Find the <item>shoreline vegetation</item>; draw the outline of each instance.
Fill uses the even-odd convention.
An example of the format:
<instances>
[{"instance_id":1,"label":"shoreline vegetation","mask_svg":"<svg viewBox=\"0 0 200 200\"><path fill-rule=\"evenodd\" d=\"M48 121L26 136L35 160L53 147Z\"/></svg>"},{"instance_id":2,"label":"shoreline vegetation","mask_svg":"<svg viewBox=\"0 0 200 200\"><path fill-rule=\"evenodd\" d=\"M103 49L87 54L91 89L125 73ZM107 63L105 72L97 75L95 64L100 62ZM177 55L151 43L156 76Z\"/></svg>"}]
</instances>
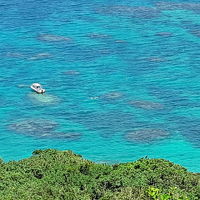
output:
<instances>
[{"instance_id":1,"label":"shoreline vegetation","mask_svg":"<svg viewBox=\"0 0 200 200\"><path fill-rule=\"evenodd\" d=\"M200 199L200 174L189 172L183 167L163 159L156 159L142 158L136 161L132 162L111 165L107 164L98 164L82 158L82 156L75 154L71 151L61 151L53 149L35 150L32 157L18 161L3 162L3 160L0 160L0 199L8 200L6 199L25 200L29 199L40 200L63 199L70 200L130 200L134 199L139 200L195 200Z\"/></svg>"}]
</instances>

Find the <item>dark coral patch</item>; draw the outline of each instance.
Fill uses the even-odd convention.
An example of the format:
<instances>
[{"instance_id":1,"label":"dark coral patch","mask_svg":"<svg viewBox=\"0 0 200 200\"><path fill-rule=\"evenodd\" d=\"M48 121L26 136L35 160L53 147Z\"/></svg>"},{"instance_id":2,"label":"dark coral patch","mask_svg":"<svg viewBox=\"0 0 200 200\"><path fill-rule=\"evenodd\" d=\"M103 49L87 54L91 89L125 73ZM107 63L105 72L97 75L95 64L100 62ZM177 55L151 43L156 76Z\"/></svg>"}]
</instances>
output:
<instances>
[{"instance_id":1,"label":"dark coral patch","mask_svg":"<svg viewBox=\"0 0 200 200\"><path fill-rule=\"evenodd\" d=\"M198 37L200 37L200 30L191 30L190 33L195 36Z\"/></svg>"},{"instance_id":2,"label":"dark coral patch","mask_svg":"<svg viewBox=\"0 0 200 200\"><path fill-rule=\"evenodd\" d=\"M120 98L124 95L120 92L109 92L111 93L107 93L101 96L100 98L106 100L115 100Z\"/></svg>"},{"instance_id":3,"label":"dark coral patch","mask_svg":"<svg viewBox=\"0 0 200 200\"><path fill-rule=\"evenodd\" d=\"M162 104L154 102L143 100L132 100L134 101L130 101L129 104L135 107L144 109L149 110L154 110L163 109L164 107Z\"/></svg>"},{"instance_id":4,"label":"dark coral patch","mask_svg":"<svg viewBox=\"0 0 200 200\"><path fill-rule=\"evenodd\" d=\"M158 2L157 4L156 2L156 7L160 10L200 10L200 4L198 3L182 3L166 2Z\"/></svg>"},{"instance_id":5,"label":"dark coral patch","mask_svg":"<svg viewBox=\"0 0 200 200\"><path fill-rule=\"evenodd\" d=\"M133 142L145 143L149 143L163 139L167 138L170 135L169 132L166 131L161 129L154 129L148 128L146 129L137 130L135 131L129 132L125 135L125 139L128 141Z\"/></svg>"},{"instance_id":6,"label":"dark coral patch","mask_svg":"<svg viewBox=\"0 0 200 200\"><path fill-rule=\"evenodd\" d=\"M178 131L179 129L180 134L184 136L186 140L190 142L194 145L199 148L200 146L200 119L196 119L182 116L174 116L173 119L174 124L175 122L175 126L178 126Z\"/></svg>"},{"instance_id":7,"label":"dark coral patch","mask_svg":"<svg viewBox=\"0 0 200 200\"><path fill-rule=\"evenodd\" d=\"M187 20L188 21L183 20L185 21L181 21L181 27L185 29L191 34L197 37L200 37L200 25L191 21Z\"/></svg>"},{"instance_id":8,"label":"dark coral patch","mask_svg":"<svg viewBox=\"0 0 200 200\"><path fill-rule=\"evenodd\" d=\"M35 136L39 137L44 134L48 134L55 130L57 123L50 120L40 119L26 119L28 120L23 120L13 123L9 125L9 129L15 131L17 133L25 134L26 135Z\"/></svg>"},{"instance_id":9,"label":"dark coral patch","mask_svg":"<svg viewBox=\"0 0 200 200\"><path fill-rule=\"evenodd\" d=\"M152 7L138 6L109 6L111 7L106 7L100 8L96 11L103 14L113 15L117 15L128 16L138 18L148 19L158 17L160 15L160 11L156 8Z\"/></svg>"},{"instance_id":10,"label":"dark coral patch","mask_svg":"<svg viewBox=\"0 0 200 200\"><path fill-rule=\"evenodd\" d=\"M17 133L42 139L60 139L75 140L80 139L81 135L80 133L72 132L55 132L56 127L57 129L58 124L55 122L50 120L42 119L28 119L26 120L22 120L15 123L13 123L9 125L9 129Z\"/></svg>"}]
</instances>

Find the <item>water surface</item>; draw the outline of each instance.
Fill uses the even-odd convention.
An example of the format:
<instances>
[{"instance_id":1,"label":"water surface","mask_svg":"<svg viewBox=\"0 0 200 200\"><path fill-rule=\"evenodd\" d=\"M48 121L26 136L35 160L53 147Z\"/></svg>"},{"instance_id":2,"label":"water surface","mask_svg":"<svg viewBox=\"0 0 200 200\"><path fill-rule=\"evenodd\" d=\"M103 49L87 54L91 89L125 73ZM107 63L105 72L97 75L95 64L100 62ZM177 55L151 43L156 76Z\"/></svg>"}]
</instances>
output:
<instances>
[{"instance_id":1,"label":"water surface","mask_svg":"<svg viewBox=\"0 0 200 200\"><path fill-rule=\"evenodd\" d=\"M0 0L0 15L1 19L0 28L0 60L0 117L1 121L0 132L0 156L5 160L16 160L28 157L33 150L47 148L70 149L93 161L111 163L133 161L144 156L167 159L182 165L191 171L200 172L200 97L199 93L200 89L200 61L199 57L200 47L200 4L197 0L185 1L134 1L124 0L119 2L113 1L94 1L90 2L82 0L76 1L72 0L64 1L31 0L27 1L15 0L11 2ZM35 82L41 83L48 92L43 95L37 95L30 90L29 85Z\"/></svg>"}]
</instances>

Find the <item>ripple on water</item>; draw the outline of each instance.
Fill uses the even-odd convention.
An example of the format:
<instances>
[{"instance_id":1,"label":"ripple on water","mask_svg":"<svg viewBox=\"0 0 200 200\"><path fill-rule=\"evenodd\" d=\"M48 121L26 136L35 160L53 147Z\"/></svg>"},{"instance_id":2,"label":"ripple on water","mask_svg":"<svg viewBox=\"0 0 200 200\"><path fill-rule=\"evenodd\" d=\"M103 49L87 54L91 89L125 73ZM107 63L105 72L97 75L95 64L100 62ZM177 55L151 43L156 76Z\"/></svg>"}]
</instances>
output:
<instances>
[{"instance_id":1,"label":"ripple on water","mask_svg":"<svg viewBox=\"0 0 200 200\"><path fill-rule=\"evenodd\" d=\"M46 138L60 139L75 140L79 140L81 137L81 133L71 132L55 132L55 133L44 135L41 137Z\"/></svg>"},{"instance_id":2,"label":"ripple on water","mask_svg":"<svg viewBox=\"0 0 200 200\"><path fill-rule=\"evenodd\" d=\"M172 37L173 35L173 33L171 32L158 32L154 35L156 36L165 37Z\"/></svg>"},{"instance_id":3,"label":"ripple on water","mask_svg":"<svg viewBox=\"0 0 200 200\"><path fill-rule=\"evenodd\" d=\"M75 70L70 70L63 72L63 74L68 75L79 75L81 73L79 71Z\"/></svg>"},{"instance_id":4,"label":"ripple on water","mask_svg":"<svg viewBox=\"0 0 200 200\"><path fill-rule=\"evenodd\" d=\"M18 84L17 87L20 88L29 88L30 86L31 85L23 84Z\"/></svg>"},{"instance_id":5,"label":"ripple on water","mask_svg":"<svg viewBox=\"0 0 200 200\"><path fill-rule=\"evenodd\" d=\"M64 36L57 35L47 34L39 34L37 38L42 41L51 42L60 42L67 41L71 41L71 38Z\"/></svg>"},{"instance_id":6,"label":"ripple on water","mask_svg":"<svg viewBox=\"0 0 200 200\"><path fill-rule=\"evenodd\" d=\"M88 35L89 38L96 39L104 39L112 37L111 36L106 34L98 33L92 33Z\"/></svg>"},{"instance_id":7,"label":"ripple on water","mask_svg":"<svg viewBox=\"0 0 200 200\"><path fill-rule=\"evenodd\" d=\"M153 88L149 88L149 94L154 96L159 99L163 102L164 102L165 107L167 107L167 109L171 110L175 109L179 107L184 107L190 105L192 105L189 101L188 97L184 95L183 95L181 90L168 89L156 87L151 87Z\"/></svg>"},{"instance_id":8,"label":"ripple on water","mask_svg":"<svg viewBox=\"0 0 200 200\"><path fill-rule=\"evenodd\" d=\"M149 57L145 59L147 60L147 61L155 63L165 62L167 59L162 57Z\"/></svg>"},{"instance_id":9,"label":"ripple on water","mask_svg":"<svg viewBox=\"0 0 200 200\"><path fill-rule=\"evenodd\" d=\"M52 57L52 55L46 52L42 53L40 53L36 54L29 58L27 59L30 60L37 60L48 59Z\"/></svg>"},{"instance_id":10,"label":"ripple on water","mask_svg":"<svg viewBox=\"0 0 200 200\"><path fill-rule=\"evenodd\" d=\"M132 114L127 112L117 111L113 110L115 111L103 112L85 112L77 113L70 119L78 123L82 124L86 127L91 130L99 131L100 135L104 137L108 137L119 132L123 132L129 130L134 127L135 127L137 123L136 123L135 119Z\"/></svg>"},{"instance_id":11,"label":"ripple on water","mask_svg":"<svg viewBox=\"0 0 200 200\"><path fill-rule=\"evenodd\" d=\"M26 56L24 54L17 52L7 52L6 55L6 57L11 58L23 58Z\"/></svg>"}]
</instances>

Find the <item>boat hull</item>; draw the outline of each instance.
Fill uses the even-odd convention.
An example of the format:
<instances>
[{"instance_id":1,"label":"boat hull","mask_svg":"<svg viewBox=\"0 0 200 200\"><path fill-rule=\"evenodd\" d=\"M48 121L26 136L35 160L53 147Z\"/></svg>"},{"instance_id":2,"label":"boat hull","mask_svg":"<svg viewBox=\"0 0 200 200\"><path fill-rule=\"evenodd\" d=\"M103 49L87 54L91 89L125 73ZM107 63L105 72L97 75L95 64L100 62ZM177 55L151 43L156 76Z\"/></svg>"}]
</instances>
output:
<instances>
[{"instance_id":1,"label":"boat hull","mask_svg":"<svg viewBox=\"0 0 200 200\"><path fill-rule=\"evenodd\" d=\"M45 89L39 89L39 90L31 86L31 89L36 92L36 93L41 94L45 93Z\"/></svg>"}]
</instances>

